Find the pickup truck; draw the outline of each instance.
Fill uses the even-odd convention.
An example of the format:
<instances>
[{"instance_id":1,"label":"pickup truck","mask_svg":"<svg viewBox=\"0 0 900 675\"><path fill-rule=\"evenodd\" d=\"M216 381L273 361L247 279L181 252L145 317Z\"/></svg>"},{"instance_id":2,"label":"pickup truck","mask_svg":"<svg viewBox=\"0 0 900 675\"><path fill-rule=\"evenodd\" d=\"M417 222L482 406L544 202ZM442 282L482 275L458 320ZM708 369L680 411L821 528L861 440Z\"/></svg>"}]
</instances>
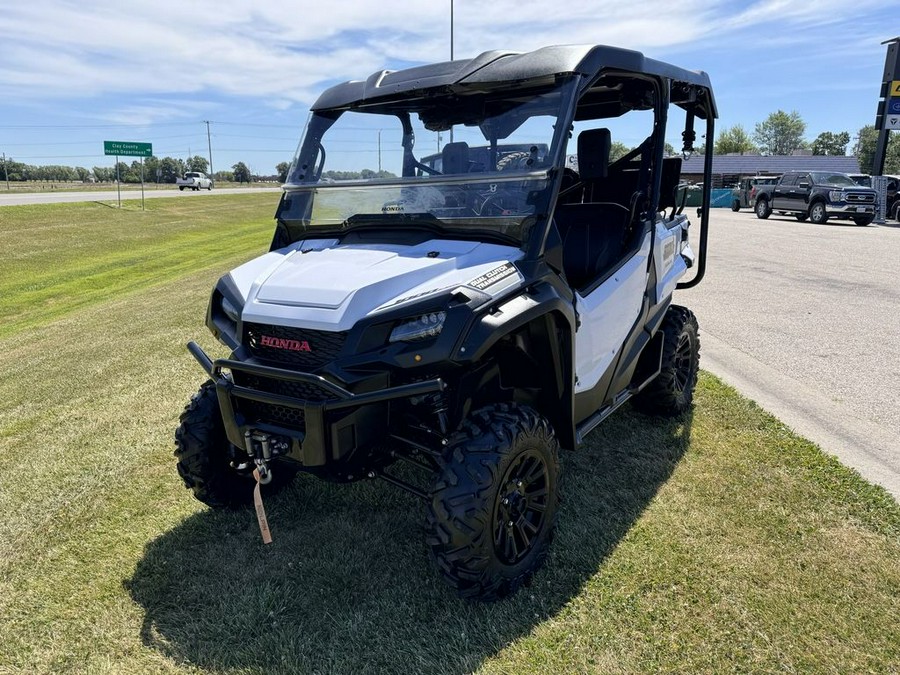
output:
<instances>
[{"instance_id":1,"label":"pickup truck","mask_svg":"<svg viewBox=\"0 0 900 675\"><path fill-rule=\"evenodd\" d=\"M211 190L213 186L213 181L205 174L201 172L186 172L182 178L176 178L176 184L182 192L187 188L197 191L201 189Z\"/></svg>"},{"instance_id":2,"label":"pickup truck","mask_svg":"<svg viewBox=\"0 0 900 675\"><path fill-rule=\"evenodd\" d=\"M809 219L812 223L823 224L830 218L852 219L857 225L864 226L874 221L876 197L876 190L856 184L848 174L823 171L791 171L784 174L774 186L758 186L754 206L757 217L765 220L773 211L785 215L794 215L800 222Z\"/></svg>"},{"instance_id":3,"label":"pickup truck","mask_svg":"<svg viewBox=\"0 0 900 675\"><path fill-rule=\"evenodd\" d=\"M742 177L732 190L732 200L731 207L732 211L738 211L743 207L751 207L754 203L758 186L763 185L774 185L778 180L781 175L765 176L760 176L746 176Z\"/></svg>"}]
</instances>

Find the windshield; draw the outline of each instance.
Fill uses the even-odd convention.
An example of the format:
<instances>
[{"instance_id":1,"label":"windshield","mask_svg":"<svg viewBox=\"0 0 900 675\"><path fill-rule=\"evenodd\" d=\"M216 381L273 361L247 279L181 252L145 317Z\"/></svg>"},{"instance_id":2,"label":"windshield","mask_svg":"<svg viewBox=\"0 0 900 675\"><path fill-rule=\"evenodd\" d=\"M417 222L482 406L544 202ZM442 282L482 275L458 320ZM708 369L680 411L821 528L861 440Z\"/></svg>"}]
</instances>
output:
<instances>
[{"instance_id":1,"label":"windshield","mask_svg":"<svg viewBox=\"0 0 900 675\"><path fill-rule=\"evenodd\" d=\"M574 81L566 77L556 81L477 91L429 92L414 97L345 111L319 111L312 113L289 175L278 216L293 232L330 231L361 225L402 223L427 226L474 236L489 234L521 245L538 213L545 212L551 184L549 170L556 164L566 137L557 121L564 116L573 97Z\"/></svg>"},{"instance_id":2,"label":"windshield","mask_svg":"<svg viewBox=\"0 0 900 675\"><path fill-rule=\"evenodd\" d=\"M842 187L858 187L858 184L851 179L848 175L839 173L817 172L811 174L814 184L819 185L828 185Z\"/></svg>"}]
</instances>

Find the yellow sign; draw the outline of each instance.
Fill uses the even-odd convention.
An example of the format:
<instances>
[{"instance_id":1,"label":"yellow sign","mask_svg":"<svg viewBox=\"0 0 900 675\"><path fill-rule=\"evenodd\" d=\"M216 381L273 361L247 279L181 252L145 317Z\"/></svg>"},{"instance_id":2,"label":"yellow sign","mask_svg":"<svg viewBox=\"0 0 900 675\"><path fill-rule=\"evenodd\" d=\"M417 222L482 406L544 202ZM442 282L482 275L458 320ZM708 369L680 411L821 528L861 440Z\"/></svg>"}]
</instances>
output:
<instances>
[{"instance_id":1,"label":"yellow sign","mask_svg":"<svg viewBox=\"0 0 900 675\"><path fill-rule=\"evenodd\" d=\"M890 88L889 97L900 97L900 80L895 80L891 82Z\"/></svg>"}]
</instances>

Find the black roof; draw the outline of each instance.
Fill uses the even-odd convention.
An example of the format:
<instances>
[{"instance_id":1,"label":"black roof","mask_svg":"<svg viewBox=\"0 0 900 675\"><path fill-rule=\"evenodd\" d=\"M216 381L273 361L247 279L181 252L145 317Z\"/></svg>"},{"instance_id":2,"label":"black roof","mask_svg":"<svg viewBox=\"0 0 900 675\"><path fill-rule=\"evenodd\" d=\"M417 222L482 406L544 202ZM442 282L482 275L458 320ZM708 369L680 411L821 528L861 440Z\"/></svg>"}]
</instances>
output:
<instances>
[{"instance_id":1,"label":"black roof","mask_svg":"<svg viewBox=\"0 0 900 675\"><path fill-rule=\"evenodd\" d=\"M606 69L648 74L702 88L707 90L706 108L716 117L716 109L708 76L705 72L688 70L648 58L636 51L601 45L568 45L544 47L527 53L496 51L485 52L472 59L451 61L415 67L399 71L378 71L363 81L350 81L331 87L322 94L312 107L314 111L348 108L369 101L393 97L421 90L456 85L512 82L568 73L574 73L593 76Z\"/></svg>"},{"instance_id":2,"label":"black roof","mask_svg":"<svg viewBox=\"0 0 900 675\"><path fill-rule=\"evenodd\" d=\"M788 171L832 171L844 173L859 173L860 169L858 159L854 156L797 155L783 156L739 155L713 155L712 175L752 175L766 173L784 173ZM703 155L694 155L682 163L681 174L703 174Z\"/></svg>"}]
</instances>

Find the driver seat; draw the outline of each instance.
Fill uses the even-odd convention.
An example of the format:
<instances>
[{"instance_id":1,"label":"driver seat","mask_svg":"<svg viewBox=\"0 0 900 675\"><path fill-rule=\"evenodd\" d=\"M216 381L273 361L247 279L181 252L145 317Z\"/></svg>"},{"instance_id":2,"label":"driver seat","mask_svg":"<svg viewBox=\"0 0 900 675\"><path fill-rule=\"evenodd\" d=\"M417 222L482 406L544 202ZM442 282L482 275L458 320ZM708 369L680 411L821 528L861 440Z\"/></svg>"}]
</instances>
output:
<instances>
[{"instance_id":1,"label":"driver seat","mask_svg":"<svg viewBox=\"0 0 900 675\"><path fill-rule=\"evenodd\" d=\"M464 142L455 142L446 144L443 148L441 154L442 161L441 172L444 174L463 174L468 173L470 167L469 156L469 148L468 143Z\"/></svg>"}]
</instances>

